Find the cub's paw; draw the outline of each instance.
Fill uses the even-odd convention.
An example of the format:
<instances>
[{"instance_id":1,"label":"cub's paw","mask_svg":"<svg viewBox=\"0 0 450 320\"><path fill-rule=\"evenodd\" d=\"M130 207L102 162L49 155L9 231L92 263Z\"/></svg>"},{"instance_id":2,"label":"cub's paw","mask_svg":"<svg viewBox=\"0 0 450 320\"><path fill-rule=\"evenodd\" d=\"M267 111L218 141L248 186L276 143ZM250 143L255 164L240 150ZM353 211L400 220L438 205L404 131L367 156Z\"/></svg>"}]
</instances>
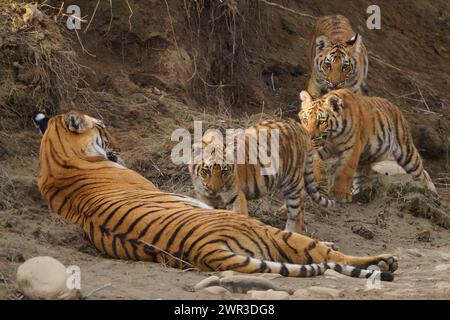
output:
<instances>
[{"instance_id":1,"label":"cub's paw","mask_svg":"<svg viewBox=\"0 0 450 320\"><path fill-rule=\"evenodd\" d=\"M277 209L277 214L281 216L286 216L287 212L287 208L285 203L284 205Z\"/></svg>"},{"instance_id":2,"label":"cub's paw","mask_svg":"<svg viewBox=\"0 0 450 320\"><path fill-rule=\"evenodd\" d=\"M330 197L343 202L351 202L352 200L352 196L351 192L344 192L339 190L331 189L330 192Z\"/></svg>"}]
</instances>

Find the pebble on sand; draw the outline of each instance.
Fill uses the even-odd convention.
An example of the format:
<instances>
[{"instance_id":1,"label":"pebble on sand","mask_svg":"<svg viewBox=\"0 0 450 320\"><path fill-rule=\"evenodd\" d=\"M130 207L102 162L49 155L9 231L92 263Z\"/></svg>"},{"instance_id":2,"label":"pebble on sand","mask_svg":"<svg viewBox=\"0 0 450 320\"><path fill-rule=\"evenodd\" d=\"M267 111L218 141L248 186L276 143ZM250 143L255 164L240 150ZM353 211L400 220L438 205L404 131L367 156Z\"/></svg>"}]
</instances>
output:
<instances>
[{"instance_id":1,"label":"pebble on sand","mask_svg":"<svg viewBox=\"0 0 450 320\"><path fill-rule=\"evenodd\" d=\"M79 290L73 289L69 289L67 285L67 280L69 275L66 271L66 267L60 262L52 257L44 256L40 256L29 259L19 266L17 273L17 284L19 289L28 299L39 300L60 300L76 299L81 297Z\"/></svg>"}]
</instances>

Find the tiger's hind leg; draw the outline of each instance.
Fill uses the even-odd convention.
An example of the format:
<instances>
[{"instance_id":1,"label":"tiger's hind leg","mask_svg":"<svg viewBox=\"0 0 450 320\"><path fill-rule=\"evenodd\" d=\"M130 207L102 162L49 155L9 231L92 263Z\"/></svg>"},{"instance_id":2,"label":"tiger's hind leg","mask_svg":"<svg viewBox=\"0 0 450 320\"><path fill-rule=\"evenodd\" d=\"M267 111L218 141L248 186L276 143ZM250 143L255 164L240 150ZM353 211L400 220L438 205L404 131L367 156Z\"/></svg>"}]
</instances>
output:
<instances>
[{"instance_id":1,"label":"tiger's hind leg","mask_svg":"<svg viewBox=\"0 0 450 320\"><path fill-rule=\"evenodd\" d=\"M300 233L304 230L304 198L305 196L303 190L304 186L303 177L300 181L292 190L292 188L284 193L287 211L287 219L285 229L285 231Z\"/></svg>"},{"instance_id":2,"label":"tiger's hind leg","mask_svg":"<svg viewBox=\"0 0 450 320\"><path fill-rule=\"evenodd\" d=\"M372 170L371 166L363 166L358 168L352 182L352 196L354 196L361 192L362 185L364 184L369 176L376 174L376 172Z\"/></svg>"},{"instance_id":3,"label":"tiger's hind leg","mask_svg":"<svg viewBox=\"0 0 450 320\"><path fill-rule=\"evenodd\" d=\"M394 150L394 157L399 165L407 172L405 173L411 174L414 178L418 179L431 191L437 195L437 191L428 173L424 170L423 163L418 151L412 142L412 138L409 134L408 137L402 146L397 146Z\"/></svg>"},{"instance_id":4,"label":"tiger's hind leg","mask_svg":"<svg viewBox=\"0 0 450 320\"><path fill-rule=\"evenodd\" d=\"M357 169L360 155L360 144L355 143L353 147L346 151L341 154L338 161L335 166L336 167L336 171L332 186L330 188L329 193L332 198L348 202L352 202L352 190L353 178Z\"/></svg>"}]
</instances>

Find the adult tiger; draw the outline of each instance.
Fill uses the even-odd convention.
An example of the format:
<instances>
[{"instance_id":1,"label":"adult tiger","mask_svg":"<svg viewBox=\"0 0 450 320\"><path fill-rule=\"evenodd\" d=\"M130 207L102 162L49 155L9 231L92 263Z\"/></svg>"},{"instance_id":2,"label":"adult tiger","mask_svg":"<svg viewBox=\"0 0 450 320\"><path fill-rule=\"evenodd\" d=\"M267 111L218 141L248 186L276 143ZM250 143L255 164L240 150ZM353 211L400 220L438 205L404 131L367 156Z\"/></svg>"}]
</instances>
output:
<instances>
[{"instance_id":1,"label":"adult tiger","mask_svg":"<svg viewBox=\"0 0 450 320\"><path fill-rule=\"evenodd\" d=\"M353 277L369 277L378 271L361 269L376 263L382 267L381 279L391 281L393 276L389 271L394 271L398 265L398 258L389 254L359 257L349 256L333 250L322 243L296 233L286 232L266 225L254 219L247 218L229 211L211 209L194 199L180 195L160 191L149 181L135 172L113 161L118 159L116 143L102 122L73 110L65 114L58 115L50 119L41 141L40 158L39 188L51 211L71 221L83 229L90 241L103 253L115 258L161 262L177 267L193 266L201 270L233 270L246 273L257 272L279 273L285 276L301 277L319 275L329 268Z\"/></svg>"},{"instance_id":2,"label":"adult tiger","mask_svg":"<svg viewBox=\"0 0 450 320\"><path fill-rule=\"evenodd\" d=\"M310 134L314 145L318 146L317 150L321 159L325 160L333 156L338 157L334 179L329 194L336 199L351 201L352 197L351 190L355 175L358 178L366 176L372 171L371 166L376 162L393 158L408 173L419 179L432 191L436 193L435 187L428 174L424 169L421 157L413 142L409 125L399 109L387 100L382 98L356 95L348 89L341 89L330 92L319 99L313 100L310 94L305 91L300 92L301 108L299 115L300 121ZM353 185L354 189L358 189L358 185Z\"/></svg>"},{"instance_id":3,"label":"adult tiger","mask_svg":"<svg viewBox=\"0 0 450 320\"><path fill-rule=\"evenodd\" d=\"M190 164L189 169L197 198L216 208L224 208L248 215L247 200L257 199L267 195L269 191L279 190L284 194L285 204L279 211L287 211L286 231L302 232L304 224L304 211L302 200L304 187L312 199L317 203L326 207L336 206L336 201L328 199L321 195L314 180L313 169L313 157L309 133L297 122L292 120L284 121L268 120L244 130L239 134L235 134L228 143L223 143L222 137L211 133L204 136L201 143L194 146L194 156L204 153L199 162ZM227 161L224 156L232 153L231 161ZM262 172L270 164L272 172Z\"/></svg>"},{"instance_id":4,"label":"adult tiger","mask_svg":"<svg viewBox=\"0 0 450 320\"><path fill-rule=\"evenodd\" d=\"M368 70L368 56L360 34L354 32L351 27L348 19L342 15L322 16L316 23L314 27L310 47L310 56L312 64L312 68L307 90L316 99L331 90L342 88L349 88L354 92L360 94L368 94L366 82Z\"/></svg>"}]
</instances>

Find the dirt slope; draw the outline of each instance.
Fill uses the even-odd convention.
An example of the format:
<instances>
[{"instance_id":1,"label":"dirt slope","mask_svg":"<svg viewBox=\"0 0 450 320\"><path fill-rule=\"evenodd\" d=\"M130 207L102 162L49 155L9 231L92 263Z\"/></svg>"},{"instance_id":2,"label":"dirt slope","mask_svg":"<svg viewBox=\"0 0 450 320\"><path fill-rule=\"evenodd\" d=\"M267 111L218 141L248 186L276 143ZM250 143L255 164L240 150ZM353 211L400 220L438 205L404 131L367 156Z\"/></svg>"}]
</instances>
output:
<instances>
[{"instance_id":1,"label":"dirt slope","mask_svg":"<svg viewBox=\"0 0 450 320\"><path fill-rule=\"evenodd\" d=\"M83 78L69 97L81 109L104 120L121 144L127 165L158 184L163 189L190 194L191 186L186 168L176 166L169 161L172 130L182 127L192 129L193 119L204 120L204 126L243 127L269 117L295 117L298 110L297 92L305 88L309 74L308 47L312 19L257 1L225 1L222 6L205 1L168 1L129 1L132 12L125 1L114 1L113 12L106 1L101 3L87 32L80 32L80 39L88 53L83 51L77 38L71 32L63 31L56 50L76 50L75 60L81 68L69 73ZM308 203L307 234L319 239L336 242L342 251L352 254L370 254L380 252L396 252L401 258L395 282L382 285L382 290L366 290L366 282L332 275L310 279L291 279L277 278L270 281L287 290L306 289L301 298L383 299L388 298L450 298L450 235L446 218L449 214L449 136L450 132L449 81L449 1L378 1L382 15L382 29L370 31L365 27L366 9L371 1L312 1L278 1L280 5L314 16L336 13L347 15L356 31L361 33L370 52L369 87L371 94L389 98L401 107L412 125L415 141L422 153L433 178L438 183L441 205L407 177L384 177L374 179L371 189L361 201L329 212ZM15 269L25 259L39 255L51 255L67 265L78 264L82 271L82 289L84 293L110 282L113 286L94 294L95 298L177 299L220 298L203 292L193 292L192 287L209 274L195 271L184 272L155 264L112 260L99 255L74 227L50 215L37 190L39 136L27 119L36 99L30 92L40 94L34 76L28 76L14 65L10 53L17 54L17 43L11 45L4 39L15 30L7 30L1 39L2 70L12 71L1 78L0 175L0 298L16 298ZM275 195L251 204L252 215L266 222L282 228L285 219L275 214L281 199ZM57 113L70 107L55 95L45 96L38 108ZM75 1L88 21L92 17L96 1ZM31 26L45 37L53 37L45 23L35 22ZM374 233L371 239L365 239L351 230L362 226ZM316 286L334 289L333 294L317 293ZM58 10L47 7L40 8L50 16L57 14ZM12 79L16 89L6 91L6 79ZM234 294L223 298L243 298L248 296ZM29 58L18 63L26 67ZM61 27L65 18L58 17ZM49 1L58 8L59 2Z\"/></svg>"}]
</instances>

